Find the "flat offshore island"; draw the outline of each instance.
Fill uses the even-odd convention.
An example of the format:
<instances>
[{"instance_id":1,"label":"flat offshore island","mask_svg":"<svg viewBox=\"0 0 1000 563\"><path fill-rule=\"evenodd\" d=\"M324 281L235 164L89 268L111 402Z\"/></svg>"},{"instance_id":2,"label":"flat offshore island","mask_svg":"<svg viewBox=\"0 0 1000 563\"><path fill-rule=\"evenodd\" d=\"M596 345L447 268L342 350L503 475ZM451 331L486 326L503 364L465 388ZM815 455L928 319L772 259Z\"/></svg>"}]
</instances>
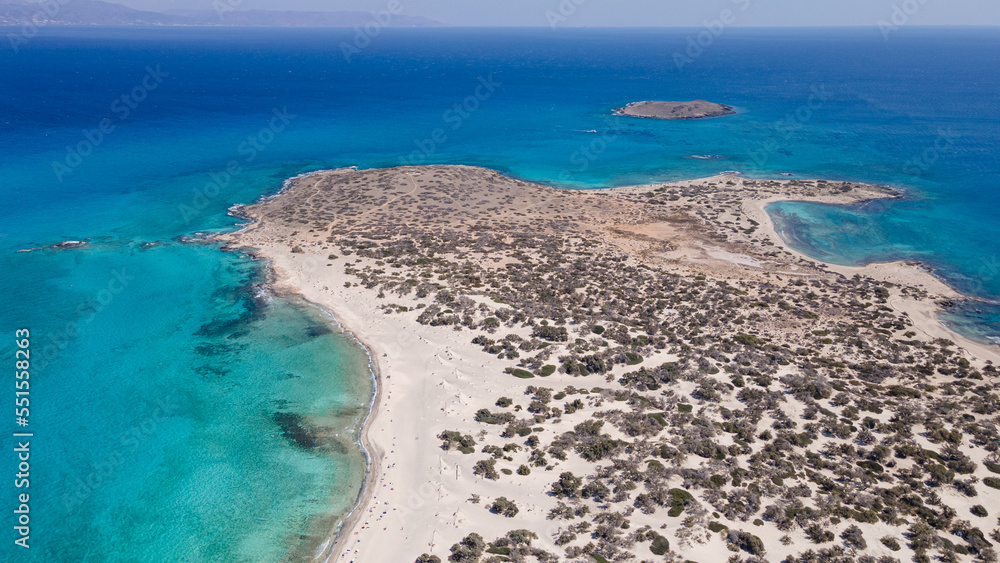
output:
<instances>
[{"instance_id":1,"label":"flat offshore island","mask_svg":"<svg viewBox=\"0 0 1000 563\"><path fill-rule=\"evenodd\" d=\"M784 249L763 206L784 199L848 203L895 195L876 186L824 181L752 181L729 175L682 183L588 191L561 190L508 178L490 170L456 165L320 172L296 179L278 196L238 210L253 222L229 242L271 260L280 287L327 308L371 349L380 387L363 439L372 460L359 506L315 560L367 562L406 561L892 561L942 555L964 561L993 561L1000 478L996 350L951 335L935 318L938 301L957 297L948 287L914 265L892 263L857 269L826 266Z\"/></svg>"},{"instance_id":2,"label":"flat offshore island","mask_svg":"<svg viewBox=\"0 0 1000 563\"><path fill-rule=\"evenodd\" d=\"M645 101L635 102L614 110L615 115L670 120L681 120L702 119L735 114L736 112L732 106L700 100L685 102L657 101Z\"/></svg>"}]
</instances>

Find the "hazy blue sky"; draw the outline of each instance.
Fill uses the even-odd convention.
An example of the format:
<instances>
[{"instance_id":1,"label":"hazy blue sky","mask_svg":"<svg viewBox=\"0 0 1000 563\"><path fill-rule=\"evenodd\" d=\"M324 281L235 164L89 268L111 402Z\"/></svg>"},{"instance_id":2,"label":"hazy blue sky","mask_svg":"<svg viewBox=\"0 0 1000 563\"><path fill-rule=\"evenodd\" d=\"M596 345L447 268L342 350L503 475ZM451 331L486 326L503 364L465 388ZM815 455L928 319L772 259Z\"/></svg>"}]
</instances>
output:
<instances>
[{"instance_id":1,"label":"hazy blue sky","mask_svg":"<svg viewBox=\"0 0 1000 563\"><path fill-rule=\"evenodd\" d=\"M398 0L408 15L424 16L452 25L501 25L550 26L551 12L567 19L555 19L560 26L701 26L704 21L718 18L723 9L732 9L736 15L735 25L759 26L876 25L881 20L890 21L896 6L909 12L906 23L914 25L1000 25L1000 7L997 0ZM118 0L123 4L136 8L157 10L180 9L212 9L215 2L227 3L243 9L324 10L383 10L391 0Z\"/></svg>"}]
</instances>

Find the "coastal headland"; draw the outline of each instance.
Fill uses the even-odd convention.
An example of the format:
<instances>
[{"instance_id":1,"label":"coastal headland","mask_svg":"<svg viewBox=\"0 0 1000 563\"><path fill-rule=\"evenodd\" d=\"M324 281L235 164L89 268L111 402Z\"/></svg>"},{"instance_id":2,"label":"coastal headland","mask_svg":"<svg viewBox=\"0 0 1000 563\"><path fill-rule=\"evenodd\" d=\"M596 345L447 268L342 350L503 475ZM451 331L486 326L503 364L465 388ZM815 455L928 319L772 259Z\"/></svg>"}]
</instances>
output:
<instances>
[{"instance_id":1,"label":"coastal headland","mask_svg":"<svg viewBox=\"0 0 1000 563\"><path fill-rule=\"evenodd\" d=\"M785 247L764 209L770 201L799 200L845 204L899 195L878 186L817 180L751 180L729 175L676 183L587 191L562 190L514 179L486 169L458 165L322 171L292 180L279 195L235 211L252 221L240 232L222 236L228 244L269 260L279 291L295 292L332 313L371 350L380 391L362 434L371 465L358 506L314 558L334 562L437 561L727 561L890 561L945 554L968 560L992 557L1000 485L996 350L955 336L935 319L938 302L957 297L954 291L915 264L892 263L855 269L826 266Z\"/></svg>"},{"instance_id":2,"label":"coastal headland","mask_svg":"<svg viewBox=\"0 0 1000 563\"><path fill-rule=\"evenodd\" d=\"M614 110L615 115L670 120L681 120L702 119L735 114L736 112L732 106L700 100L686 102L666 101L645 101L635 102Z\"/></svg>"}]
</instances>

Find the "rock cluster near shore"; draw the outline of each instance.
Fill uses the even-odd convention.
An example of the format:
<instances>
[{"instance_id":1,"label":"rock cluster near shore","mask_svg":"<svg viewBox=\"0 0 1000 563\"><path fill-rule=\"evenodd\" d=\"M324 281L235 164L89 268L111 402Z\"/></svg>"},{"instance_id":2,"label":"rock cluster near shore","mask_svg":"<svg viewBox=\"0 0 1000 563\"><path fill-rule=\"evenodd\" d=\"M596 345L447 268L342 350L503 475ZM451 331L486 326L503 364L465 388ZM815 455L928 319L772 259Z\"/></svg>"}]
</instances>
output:
<instances>
[{"instance_id":1,"label":"rock cluster near shore","mask_svg":"<svg viewBox=\"0 0 1000 563\"><path fill-rule=\"evenodd\" d=\"M630 103L624 107L614 110L615 114L627 116L657 119L674 120L684 120L709 118L735 114L736 112L731 106L700 100L685 102L655 101L643 101Z\"/></svg>"},{"instance_id":2,"label":"rock cluster near shore","mask_svg":"<svg viewBox=\"0 0 1000 563\"><path fill-rule=\"evenodd\" d=\"M763 203L784 198L846 203L895 195L883 188L843 182L750 180L731 176L661 185L581 192L552 189L471 167L435 166L322 172L298 179L279 196L240 210L255 222L229 239L270 259L282 285L335 312L345 326L371 347L381 375L381 397L365 439L373 458L368 492L329 554L331 561L701 561L882 562L939 557L962 561L995 561L996 506L1000 506L1000 394L993 350L970 351L938 330L931 313L948 288L909 266L838 272L785 249L767 226Z\"/></svg>"}]
</instances>

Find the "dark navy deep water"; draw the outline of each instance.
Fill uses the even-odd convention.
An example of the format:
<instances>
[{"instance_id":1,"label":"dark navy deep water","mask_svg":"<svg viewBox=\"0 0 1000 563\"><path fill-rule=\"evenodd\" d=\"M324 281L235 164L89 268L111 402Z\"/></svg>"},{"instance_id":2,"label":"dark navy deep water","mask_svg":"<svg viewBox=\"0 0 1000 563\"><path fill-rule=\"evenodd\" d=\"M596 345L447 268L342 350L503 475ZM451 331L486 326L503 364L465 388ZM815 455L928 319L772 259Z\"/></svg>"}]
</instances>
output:
<instances>
[{"instance_id":1,"label":"dark navy deep water","mask_svg":"<svg viewBox=\"0 0 1000 563\"><path fill-rule=\"evenodd\" d=\"M234 229L226 208L276 192L286 178L320 168L431 163L478 164L528 179L579 188L701 177L729 169L760 177L818 177L888 184L907 191L902 200L845 208L785 202L770 209L790 242L809 254L840 264L903 258L925 261L965 292L988 299L1000 297L1000 180L1000 31L993 29L902 29L886 41L876 28L843 30L729 30L680 70L673 57L698 30L389 30L348 63L339 45L354 38L354 30L88 29L46 28L18 50L0 47L0 340L4 358L12 358L15 329L32 331L32 549L15 552L11 530L0 552L11 561L268 561L296 557L329 532L333 517L351 507L364 466L352 440L371 393L364 355L314 310L260 293L261 269L244 257L179 239L199 232ZM610 109L634 100L696 98L736 105L739 115L694 123L612 118ZM980 336L1000 335L1000 313L978 304L956 311L955 325ZM24 249L86 238L88 248L14 253ZM325 446L306 450L288 435L312 432ZM17 492L5 476L0 510L7 512ZM9 455L0 464L4 476L16 472ZM0 401L14 400L12 381Z\"/></svg>"}]
</instances>

